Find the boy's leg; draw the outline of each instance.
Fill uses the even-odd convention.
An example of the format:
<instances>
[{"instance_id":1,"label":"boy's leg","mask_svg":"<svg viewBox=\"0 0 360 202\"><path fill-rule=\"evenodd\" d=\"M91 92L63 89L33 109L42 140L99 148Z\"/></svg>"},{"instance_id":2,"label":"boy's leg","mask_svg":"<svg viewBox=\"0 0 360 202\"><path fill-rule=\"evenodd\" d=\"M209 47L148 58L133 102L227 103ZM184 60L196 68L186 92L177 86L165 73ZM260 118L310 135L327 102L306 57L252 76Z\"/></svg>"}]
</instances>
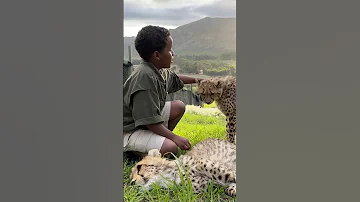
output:
<instances>
[{"instance_id":1,"label":"boy's leg","mask_svg":"<svg viewBox=\"0 0 360 202\"><path fill-rule=\"evenodd\" d=\"M139 130L134 132L130 135L124 135L124 151L133 151L139 155L142 156L146 155L149 150L154 149L159 149L161 154L163 155L166 153L171 152L176 155L178 152L178 146L171 140L159 135L155 134L148 130ZM176 100L177 101L166 102L162 112L162 116L166 121L162 124L171 130L173 130L183 115L185 111L185 106L183 102ZM171 157L172 155L168 156Z\"/></svg>"},{"instance_id":2,"label":"boy's leg","mask_svg":"<svg viewBox=\"0 0 360 202\"><path fill-rule=\"evenodd\" d=\"M127 141L126 145L124 145L124 151L131 151L140 156L143 157L152 149L158 149L162 155L163 155L170 152L174 154L175 156L178 152L178 146L171 140L159 135L154 133L149 130L138 130L129 135L125 135L124 137L124 141L128 140ZM166 157L171 156L173 155L167 155L168 156Z\"/></svg>"},{"instance_id":3,"label":"boy's leg","mask_svg":"<svg viewBox=\"0 0 360 202\"><path fill-rule=\"evenodd\" d=\"M166 137L161 147L160 152L163 155L167 153L169 153L169 154L166 155L167 158L172 158L174 157L168 152L170 152L174 154L175 156L178 152L178 146L171 140L167 138Z\"/></svg>"},{"instance_id":4,"label":"boy's leg","mask_svg":"<svg viewBox=\"0 0 360 202\"><path fill-rule=\"evenodd\" d=\"M167 102L165 105L163 113L166 114L168 113L169 118L168 119L167 128L172 131L176 126L177 124L181 119L185 111L185 105L182 101L178 100L174 100L176 101ZM172 152L175 156L178 152L178 147L172 140L165 138L165 139L161 147L160 152L163 155L168 152ZM170 155L165 156L168 158L172 158L174 156Z\"/></svg>"},{"instance_id":5,"label":"boy's leg","mask_svg":"<svg viewBox=\"0 0 360 202\"><path fill-rule=\"evenodd\" d=\"M168 129L172 131L176 126L177 124L181 119L185 111L185 105L182 101L178 100L175 100L170 102L170 113L168 125Z\"/></svg>"}]
</instances>

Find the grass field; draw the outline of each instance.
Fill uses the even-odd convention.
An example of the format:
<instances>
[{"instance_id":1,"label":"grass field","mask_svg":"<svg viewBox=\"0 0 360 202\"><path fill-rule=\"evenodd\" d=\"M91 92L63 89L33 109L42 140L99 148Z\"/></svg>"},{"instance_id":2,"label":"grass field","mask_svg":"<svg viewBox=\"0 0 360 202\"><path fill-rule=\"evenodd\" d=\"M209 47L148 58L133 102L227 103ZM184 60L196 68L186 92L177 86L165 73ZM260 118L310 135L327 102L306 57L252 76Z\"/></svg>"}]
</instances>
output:
<instances>
[{"instance_id":1,"label":"grass field","mask_svg":"<svg viewBox=\"0 0 360 202\"><path fill-rule=\"evenodd\" d=\"M130 169L139 159L129 157L125 155L124 158L124 202L145 202L149 201L158 202L194 202L201 201L212 202L235 201L235 199L225 195L222 187L214 186L209 186L210 188L203 193L195 195L191 189L191 185L187 183L183 183L183 185L174 185L169 188L162 188L156 187L149 192L139 192L137 188L133 186L130 186ZM186 112L174 131L175 134L185 137L190 141L191 145L194 145L200 141L209 138L225 138L225 123L226 125L225 117L215 108L215 104L210 105L206 105L202 108L191 106L187 106ZM180 151L178 156L185 152Z\"/></svg>"}]
</instances>

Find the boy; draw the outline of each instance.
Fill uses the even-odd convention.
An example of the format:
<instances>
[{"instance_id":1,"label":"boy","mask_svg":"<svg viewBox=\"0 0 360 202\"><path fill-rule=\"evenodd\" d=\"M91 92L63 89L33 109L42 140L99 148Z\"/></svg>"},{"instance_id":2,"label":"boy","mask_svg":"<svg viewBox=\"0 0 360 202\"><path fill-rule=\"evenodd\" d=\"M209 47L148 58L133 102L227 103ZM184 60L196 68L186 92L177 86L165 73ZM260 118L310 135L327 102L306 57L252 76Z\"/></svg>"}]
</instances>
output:
<instances>
[{"instance_id":1,"label":"boy","mask_svg":"<svg viewBox=\"0 0 360 202\"><path fill-rule=\"evenodd\" d=\"M141 156L146 155L149 150L154 149L159 149L162 156L169 151L176 155L178 151L178 147L183 150L189 150L191 146L188 140L173 133L173 130L182 117L185 111L185 107L184 103L178 100L166 102L166 97L168 93L175 92L183 88L184 84L196 83L199 79L176 74L169 70L173 59L174 53L172 49L173 40L168 30L162 27L148 25L140 30L135 40L135 47L142 60L141 64L134 70L124 84L123 92L124 102L123 108L124 146L124 151L132 151L140 153Z\"/></svg>"}]
</instances>

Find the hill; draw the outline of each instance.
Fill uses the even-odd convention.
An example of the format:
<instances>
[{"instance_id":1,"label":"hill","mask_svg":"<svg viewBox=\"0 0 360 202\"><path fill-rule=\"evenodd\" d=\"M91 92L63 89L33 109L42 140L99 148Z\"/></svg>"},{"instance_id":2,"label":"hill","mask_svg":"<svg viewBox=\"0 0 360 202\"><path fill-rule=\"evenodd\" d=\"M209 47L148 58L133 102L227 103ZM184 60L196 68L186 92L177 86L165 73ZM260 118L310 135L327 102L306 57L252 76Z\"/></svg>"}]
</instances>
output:
<instances>
[{"instance_id":1,"label":"hill","mask_svg":"<svg viewBox=\"0 0 360 202\"><path fill-rule=\"evenodd\" d=\"M197 21L177 27L176 29L171 29L170 31L174 41L173 49L177 55L201 55L205 54L210 55L220 55L224 53L230 53L236 51L236 18L213 18L207 17ZM132 51L132 58L138 60L139 56L135 49L134 44L135 37L124 37L124 56L126 60L128 57L128 47L130 44Z\"/></svg>"}]
</instances>

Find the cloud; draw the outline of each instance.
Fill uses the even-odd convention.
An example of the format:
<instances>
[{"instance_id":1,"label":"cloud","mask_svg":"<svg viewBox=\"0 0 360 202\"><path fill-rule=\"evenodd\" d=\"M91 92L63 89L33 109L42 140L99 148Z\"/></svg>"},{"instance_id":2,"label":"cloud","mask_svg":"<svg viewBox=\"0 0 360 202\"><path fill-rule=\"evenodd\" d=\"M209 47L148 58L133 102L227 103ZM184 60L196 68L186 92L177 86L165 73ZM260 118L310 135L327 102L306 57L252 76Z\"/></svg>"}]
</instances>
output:
<instances>
[{"instance_id":1,"label":"cloud","mask_svg":"<svg viewBox=\"0 0 360 202\"><path fill-rule=\"evenodd\" d=\"M167 0L169 1L161 0L137 0L139 1L126 0L124 6L124 20L136 20L159 21L172 21L174 24L178 21L186 21L197 19L204 17L235 17L236 13L236 0L201 0L195 1L185 0L181 1L177 0Z\"/></svg>"},{"instance_id":2,"label":"cloud","mask_svg":"<svg viewBox=\"0 0 360 202\"><path fill-rule=\"evenodd\" d=\"M174 23L176 23L176 21L191 20L200 17L198 14L192 12L193 8L189 7L173 8L146 8L137 6L135 7L131 6L127 6L124 10L124 19L127 20L135 20L156 21L170 21Z\"/></svg>"},{"instance_id":3,"label":"cloud","mask_svg":"<svg viewBox=\"0 0 360 202\"><path fill-rule=\"evenodd\" d=\"M153 8L173 8L186 7L191 6L196 7L198 6L211 4L220 0L199 0L195 1L191 0L124 0L125 6L131 4L138 7ZM226 1L228 0L224 0Z\"/></svg>"},{"instance_id":4,"label":"cloud","mask_svg":"<svg viewBox=\"0 0 360 202\"><path fill-rule=\"evenodd\" d=\"M236 17L236 1L234 0L221 0L223 1L219 1L212 3L214 4L203 5L195 8L193 11L199 14L211 17Z\"/></svg>"},{"instance_id":5,"label":"cloud","mask_svg":"<svg viewBox=\"0 0 360 202\"><path fill-rule=\"evenodd\" d=\"M206 17L236 17L236 0L199 0L195 1L191 0L181 0L183 1L175 0L124 0L124 21L125 35L135 35L135 27L139 27L138 31L141 26L149 24L163 26L171 28L183 25L200 19ZM132 30L130 34L130 30Z\"/></svg>"}]
</instances>

